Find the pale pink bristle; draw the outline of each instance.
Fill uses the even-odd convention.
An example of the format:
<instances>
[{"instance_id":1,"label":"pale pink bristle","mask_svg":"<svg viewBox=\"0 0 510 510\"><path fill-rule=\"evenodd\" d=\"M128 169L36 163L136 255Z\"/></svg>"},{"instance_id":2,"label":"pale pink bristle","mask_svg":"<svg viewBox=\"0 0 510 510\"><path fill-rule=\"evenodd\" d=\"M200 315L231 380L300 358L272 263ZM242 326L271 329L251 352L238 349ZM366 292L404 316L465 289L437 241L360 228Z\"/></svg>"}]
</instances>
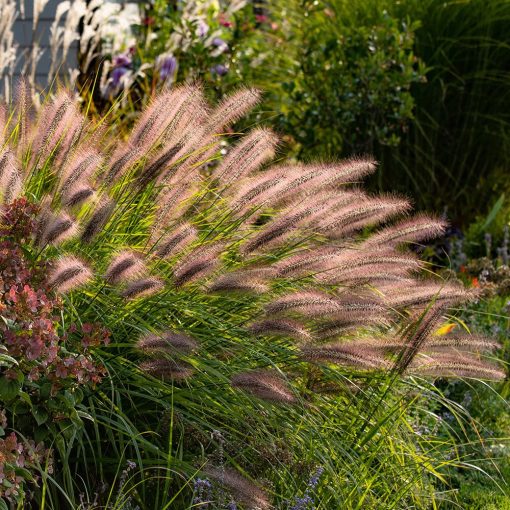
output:
<instances>
[{"instance_id":1,"label":"pale pink bristle","mask_svg":"<svg viewBox=\"0 0 510 510\"><path fill-rule=\"evenodd\" d=\"M124 298L128 299L132 299L143 298L150 296L159 292L164 288L164 283L160 280L156 278L149 277L135 280L129 283L128 284L121 294Z\"/></svg>"},{"instance_id":2,"label":"pale pink bristle","mask_svg":"<svg viewBox=\"0 0 510 510\"><path fill-rule=\"evenodd\" d=\"M285 380L275 373L268 370L255 370L235 374L231 380L233 386L264 400L272 401L282 403L294 403L296 399Z\"/></svg>"},{"instance_id":3,"label":"pale pink bristle","mask_svg":"<svg viewBox=\"0 0 510 510\"><path fill-rule=\"evenodd\" d=\"M92 277L92 271L80 260L73 256L65 256L58 260L54 267L49 274L48 285L55 290L61 293L66 293L84 285L90 281Z\"/></svg>"},{"instance_id":4,"label":"pale pink bristle","mask_svg":"<svg viewBox=\"0 0 510 510\"><path fill-rule=\"evenodd\" d=\"M145 271L145 266L139 254L130 250L124 250L119 253L113 258L108 267L104 276L106 281L111 284L117 284L122 282L126 282L141 277Z\"/></svg>"}]
</instances>

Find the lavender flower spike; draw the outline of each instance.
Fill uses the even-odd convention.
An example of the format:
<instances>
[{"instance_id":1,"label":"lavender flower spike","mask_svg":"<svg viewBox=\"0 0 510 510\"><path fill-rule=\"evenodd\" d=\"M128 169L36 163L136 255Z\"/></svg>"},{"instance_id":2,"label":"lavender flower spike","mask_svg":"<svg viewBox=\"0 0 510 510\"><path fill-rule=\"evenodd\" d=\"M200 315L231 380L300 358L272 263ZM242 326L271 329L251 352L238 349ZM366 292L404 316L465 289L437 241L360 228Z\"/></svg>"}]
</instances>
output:
<instances>
[{"instance_id":1,"label":"lavender flower spike","mask_svg":"<svg viewBox=\"0 0 510 510\"><path fill-rule=\"evenodd\" d=\"M171 54L162 54L157 57L156 62L156 69L158 70L160 79L164 81L171 80L173 79L176 73L178 65L177 59Z\"/></svg>"},{"instance_id":2,"label":"lavender flower spike","mask_svg":"<svg viewBox=\"0 0 510 510\"><path fill-rule=\"evenodd\" d=\"M194 479L194 487L193 489L194 495L192 503L194 505L200 505L201 508L208 508L210 503L212 503L212 485L210 481L206 478L205 479L199 478Z\"/></svg>"},{"instance_id":3,"label":"lavender flower spike","mask_svg":"<svg viewBox=\"0 0 510 510\"><path fill-rule=\"evenodd\" d=\"M293 504L289 508L289 510L315 510L314 501L312 494L315 490L324 471L324 467L319 466L316 470L311 476L309 480L303 497L295 497Z\"/></svg>"}]
</instances>

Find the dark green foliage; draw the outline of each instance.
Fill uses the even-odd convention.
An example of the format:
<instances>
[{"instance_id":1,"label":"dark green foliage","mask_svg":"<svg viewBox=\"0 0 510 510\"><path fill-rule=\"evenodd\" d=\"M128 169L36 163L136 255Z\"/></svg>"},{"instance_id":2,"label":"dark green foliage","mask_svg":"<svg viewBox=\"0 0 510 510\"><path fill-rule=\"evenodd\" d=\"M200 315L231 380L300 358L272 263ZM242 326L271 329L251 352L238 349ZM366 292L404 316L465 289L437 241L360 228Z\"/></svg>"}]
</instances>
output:
<instances>
[{"instance_id":1,"label":"dark green foliage","mask_svg":"<svg viewBox=\"0 0 510 510\"><path fill-rule=\"evenodd\" d=\"M397 146L412 117L414 101L410 93L411 84L423 81L425 68L413 53L414 32L419 25L406 19L398 19L384 10L368 12L357 2L346 5L341 2L305 2L290 17L291 30L301 35L299 41L293 41L296 47L289 78L283 82L278 98L288 108L278 120L278 125L282 131L291 135L297 144L298 153L302 156L324 156L358 153L373 152L376 145Z\"/></svg>"},{"instance_id":2,"label":"dark green foliage","mask_svg":"<svg viewBox=\"0 0 510 510\"><path fill-rule=\"evenodd\" d=\"M413 86L412 93L415 104L415 119L399 150L386 151L378 181L380 185L411 192L418 206L439 209L447 207L451 216L456 222L465 224L479 212L486 215L493 204L492 196L499 196L507 187L506 173L510 162L509 124L510 116L510 55L508 51L510 14L510 3L499 0L471 0L462 2L429 0L421 1L407 0L400 5L399 9L422 23L416 32L414 52L427 66L427 84Z\"/></svg>"}]
</instances>

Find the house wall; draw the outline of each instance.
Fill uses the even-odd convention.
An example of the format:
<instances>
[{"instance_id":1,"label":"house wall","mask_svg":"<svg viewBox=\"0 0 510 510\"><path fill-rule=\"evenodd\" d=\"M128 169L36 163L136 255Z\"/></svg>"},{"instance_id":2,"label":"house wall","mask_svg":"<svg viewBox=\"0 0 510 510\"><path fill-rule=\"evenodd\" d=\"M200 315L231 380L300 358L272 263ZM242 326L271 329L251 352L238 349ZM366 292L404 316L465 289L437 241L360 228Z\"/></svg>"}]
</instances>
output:
<instances>
[{"instance_id":1,"label":"house wall","mask_svg":"<svg viewBox=\"0 0 510 510\"><path fill-rule=\"evenodd\" d=\"M36 67L35 81L38 87L45 88L48 84L48 74L50 70L51 63L50 40L50 28L54 20L57 7L62 0L49 0L39 17L38 24L34 33L33 18L33 14L34 0L16 0L17 4L17 9L19 14L14 25L14 35L16 43L19 45L18 50L19 56L15 71L15 77L21 75L24 66L26 55L30 53L33 41L37 41L40 47L43 52ZM77 45L75 41L71 47L66 61L69 67L75 67L76 63L76 55ZM65 79L66 70L62 70L61 77Z\"/></svg>"}]
</instances>

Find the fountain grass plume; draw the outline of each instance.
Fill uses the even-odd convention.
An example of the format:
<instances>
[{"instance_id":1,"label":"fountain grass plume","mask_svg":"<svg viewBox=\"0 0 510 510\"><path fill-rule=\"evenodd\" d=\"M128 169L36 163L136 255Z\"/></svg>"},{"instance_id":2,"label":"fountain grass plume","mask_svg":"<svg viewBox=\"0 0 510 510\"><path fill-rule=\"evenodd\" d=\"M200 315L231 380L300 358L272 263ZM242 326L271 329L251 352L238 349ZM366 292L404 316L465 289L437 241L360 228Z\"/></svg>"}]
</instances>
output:
<instances>
[{"instance_id":1,"label":"fountain grass plume","mask_svg":"<svg viewBox=\"0 0 510 510\"><path fill-rule=\"evenodd\" d=\"M75 221L71 218L69 214L62 212L62 213L53 215L49 220L42 235L41 243L42 245L51 244L59 244L78 235L78 226Z\"/></svg>"},{"instance_id":2,"label":"fountain grass plume","mask_svg":"<svg viewBox=\"0 0 510 510\"><path fill-rule=\"evenodd\" d=\"M208 465L204 470L205 474L216 481L233 494L236 499L240 501L250 510L263 510L270 509L271 505L267 494L263 489L237 472L231 469Z\"/></svg>"},{"instance_id":3,"label":"fountain grass plume","mask_svg":"<svg viewBox=\"0 0 510 510\"><path fill-rule=\"evenodd\" d=\"M54 289L59 292L66 293L76 289L84 285L90 281L92 277L92 271L80 260L73 256L62 256L57 262L49 275L48 282L49 287Z\"/></svg>"},{"instance_id":4,"label":"fountain grass plume","mask_svg":"<svg viewBox=\"0 0 510 510\"><path fill-rule=\"evenodd\" d=\"M461 377L488 380L503 380L506 376L505 372L495 363L488 362L465 354L454 355L449 353L435 353L431 355L422 354L416 357L407 369L407 373L413 375L438 377L447 378L457 378Z\"/></svg>"},{"instance_id":5,"label":"fountain grass plume","mask_svg":"<svg viewBox=\"0 0 510 510\"><path fill-rule=\"evenodd\" d=\"M166 380L170 380L177 381L187 379L193 375L193 369L188 365L168 359L156 359L144 361L140 365L140 369L144 372L156 378L160 378Z\"/></svg>"},{"instance_id":6,"label":"fountain grass plume","mask_svg":"<svg viewBox=\"0 0 510 510\"><path fill-rule=\"evenodd\" d=\"M198 232L194 226L188 222L183 222L182 224L178 225L169 233L163 236L159 239L157 239L157 230L155 236L154 234L156 252L158 257L165 258L173 256L177 254L192 242L196 241Z\"/></svg>"},{"instance_id":7,"label":"fountain grass plume","mask_svg":"<svg viewBox=\"0 0 510 510\"><path fill-rule=\"evenodd\" d=\"M143 298L146 297L151 296L161 291L164 287L164 282L157 278L151 277L143 278L137 279L127 284L125 288L121 292L122 297L129 299Z\"/></svg>"},{"instance_id":8,"label":"fountain grass plume","mask_svg":"<svg viewBox=\"0 0 510 510\"><path fill-rule=\"evenodd\" d=\"M261 128L255 129L234 147L215 171L215 175L220 180L223 185L227 185L249 175L256 170L258 170L262 164L273 158L275 148L277 144L277 138L270 130Z\"/></svg>"},{"instance_id":9,"label":"fountain grass plume","mask_svg":"<svg viewBox=\"0 0 510 510\"><path fill-rule=\"evenodd\" d=\"M235 374L232 378L231 382L234 387L249 393L263 400L287 404L294 403L296 399L285 380L280 376L273 372L268 370L254 370Z\"/></svg>"},{"instance_id":10,"label":"fountain grass plume","mask_svg":"<svg viewBox=\"0 0 510 510\"><path fill-rule=\"evenodd\" d=\"M269 319L258 321L252 324L248 329L255 335L264 335L281 336L295 339L301 341L307 341L311 339L311 335L299 321L286 318L275 318L273 319Z\"/></svg>"},{"instance_id":11,"label":"fountain grass plume","mask_svg":"<svg viewBox=\"0 0 510 510\"><path fill-rule=\"evenodd\" d=\"M84 226L81 236L81 240L85 243L91 242L98 233L103 229L115 210L115 204L108 196L103 196L97 203Z\"/></svg>"},{"instance_id":12,"label":"fountain grass plume","mask_svg":"<svg viewBox=\"0 0 510 510\"><path fill-rule=\"evenodd\" d=\"M113 284L124 283L142 276L146 269L140 254L136 253L131 250L123 250L114 257L108 267L104 276L105 279L108 283Z\"/></svg>"},{"instance_id":13,"label":"fountain grass plume","mask_svg":"<svg viewBox=\"0 0 510 510\"><path fill-rule=\"evenodd\" d=\"M141 337L137 340L136 347L145 353L156 353L160 352L174 354L177 352L189 354L198 347L198 342L189 336L181 333L169 331L170 332L149 333Z\"/></svg>"}]
</instances>

